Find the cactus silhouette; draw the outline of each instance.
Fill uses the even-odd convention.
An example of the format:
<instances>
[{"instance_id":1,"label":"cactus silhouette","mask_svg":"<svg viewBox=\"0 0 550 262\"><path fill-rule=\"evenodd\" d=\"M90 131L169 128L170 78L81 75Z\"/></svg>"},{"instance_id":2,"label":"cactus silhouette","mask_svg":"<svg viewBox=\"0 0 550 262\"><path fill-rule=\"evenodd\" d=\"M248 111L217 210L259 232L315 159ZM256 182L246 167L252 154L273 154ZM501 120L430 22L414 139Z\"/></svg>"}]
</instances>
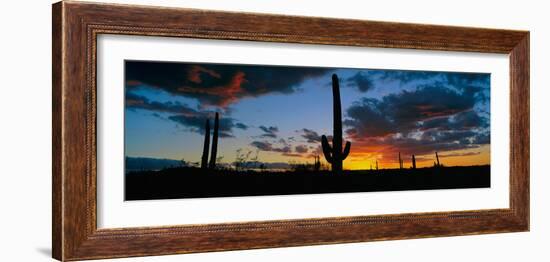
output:
<instances>
[{"instance_id":1,"label":"cactus silhouette","mask_svg":"<svg viewBox=\"0 0 550 262\"><path fill-rule=\"evenodd\" d=\"M215 118L213 134L212 143L211 156L209 164L209 168L214 169L216 166L217 149L218 141L219 118L219 116L218 111L217 113L216 111Z\"/></svg>"},{"instance_id":2,"label":"cactus silhouette","mask_svg":"<svg viewBox=\"0 0 550 262\"><path fill-rule=\"evenodd\" d=\"M331 165L333 172L337 174L341 174L343 167L343 162L347 157L350 151L351 144L350 141L346 142L344 150L342 152L342 119L341 106L339 85L339 81L337 75L333 73L332 78L333 106L333 135L332 148L329 144L327 137L324 134L322 137L322 147L325 158Z\"/></svg>"},{"instance_id":3,"label":"cactus silhouette","mask_svg":"<svg viewBox=\"0 0 550 262\"><path fill-rule=\"evenodd\" d=\"M439 157L437 151L435 153L437 161L437 165L435 166L440 167L441 165L440 164Z\"/></svg>"},{"instance_id":4,"label":"cactus silhouette","mask_svg":"<svg viewBox=\"0 0 550 262\"><path fill-rule=\"evenodd\" d=\"M399 169L403 169L403 160L402 160L400 152L399 153L399 160L398 158L399 162Z\"/></svg>"},{"instance_id":5,"label":"cactus silhouette","mask_svg":"<svg viewBox=\"0 0 550 262\"><path fill-rule=\"evenodd\" d=\"M202 169L206 169L208 166L209 145L210 143L210 123L209 119L206 119L205 128L205 136L204 141L203 152L201 162L201 167Z\"/></svg>"},{"instance_id":6,"label":"cactus silhouette","mask_svg":"<svg viewBox=\"0 0 550 262\"><path fill-rule=\"evenodd\" d=\"M416 169L416 161L414 153L412 156L412 169Z\"/></svg>"},{"instance_id":7,"label":"cactus silhouette","mask_svg":"<svg viewBox=\"0 0 550 262\"><path fill-rule=\"evenodd\" d=\"M320 159L321 158L317 155L315 156L314 157L314 169L315 171L319 171L321 166Z\"/></svg>"}]
</instances>

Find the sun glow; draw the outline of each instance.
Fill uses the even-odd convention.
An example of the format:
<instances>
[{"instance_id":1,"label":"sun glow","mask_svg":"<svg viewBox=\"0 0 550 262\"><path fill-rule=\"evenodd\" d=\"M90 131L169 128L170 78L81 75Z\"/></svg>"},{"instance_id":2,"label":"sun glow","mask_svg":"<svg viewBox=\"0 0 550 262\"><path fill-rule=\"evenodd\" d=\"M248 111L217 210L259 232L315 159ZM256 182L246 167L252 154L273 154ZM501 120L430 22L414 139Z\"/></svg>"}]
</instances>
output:
<instances>
[{"instance_id":1,"label":"sun glow","mask_svg":"<svg viewBox=\"0 0 550 262\"><path fill-rule=\"evenodd\" d=\"M363 152L355 152L348 157L344 163L344 168L350 170L365 170L376 169L377 164L379 169L395 169L399 168L399 155L391 152L389 153L379 152L375 153ZM473 149L439 152L440 164L446 166L465 166L486 165L490 165L490 146L486 145L479 148ZM435 154L415 155L416 163L417 168L427 167L431 167L437 164L437 160ZM412 156L403 154L402 156L403 162L403 168L412 168Z\"/></svg>"}]
</instances>

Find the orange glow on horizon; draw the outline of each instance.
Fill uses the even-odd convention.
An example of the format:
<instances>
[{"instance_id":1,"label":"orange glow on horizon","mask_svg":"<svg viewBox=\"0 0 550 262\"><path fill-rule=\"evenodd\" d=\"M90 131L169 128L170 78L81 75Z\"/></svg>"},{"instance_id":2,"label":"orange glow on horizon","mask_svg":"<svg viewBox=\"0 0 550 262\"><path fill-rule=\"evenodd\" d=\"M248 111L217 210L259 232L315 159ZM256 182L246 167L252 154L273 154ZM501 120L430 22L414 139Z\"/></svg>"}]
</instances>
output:
<instances>
[{"instance_id":1,"label":"orange glow on horizon","mask_svg":"<svg viewBox=\"0 0 550 262\"><path fill-rule=\"evenodd\" d=\"M358 152L353 150L344 162L344 169L351 170L367 170L371 169L376 169L376 161L378 161L378 169L395 169L399 168L398 153L395 153L387 147L380 146L378 147L372 147L377 151L366 151ZM462 150L438 152L440 159L440 164L447 166L465 166L486 165L490 165L490 146L486 145L479 148ZM290 157L274 152L264 153L260 156L260 161L269 162L306 163L312 164L314 160L312 156ZM415 155L417 168L432 167L436 161L435 152L433 154ZM404 163L403 168L407 169L412 167L411 155L400 154ZM321 152L319 156L323 164L328 164Z\"/></svg>"},{"instance_id":2,"label":"orange glow on horizon","mask_svg":"<svg viewBox=\"0 0 550 262\"><path fill-rule=\"evenodd\" d=\"M378 160L378 169L390 169L399 168L398 154L391 153L391 155L382 151L372 153L366 152L352 152L344 162L344 168L350 170L362 170L376 168L376 163ZM440 164L447 166L463 166L486 165L490 165L490 146L488 145L479 148L462 150L439 152ZM419 155L415 155L417 168L428 167L432 167L436 161L435 152L433 154ZM404 163L402 168L411 168L412 164L412 155L401 155Z\"/></svg>"}]
</instances>

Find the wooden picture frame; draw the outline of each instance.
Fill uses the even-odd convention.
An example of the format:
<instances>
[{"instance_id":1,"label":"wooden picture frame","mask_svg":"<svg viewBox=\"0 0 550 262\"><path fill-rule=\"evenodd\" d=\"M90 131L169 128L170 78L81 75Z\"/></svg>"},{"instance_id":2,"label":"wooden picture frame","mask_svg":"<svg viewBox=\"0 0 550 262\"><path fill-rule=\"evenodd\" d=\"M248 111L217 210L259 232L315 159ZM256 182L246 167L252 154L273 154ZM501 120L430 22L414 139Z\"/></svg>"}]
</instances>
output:
<instances>
[{"instance_id":1,"label":"wooden picture frame","mask_svg":"<svg viewBox=\"0 0 550 262\"><path fill-rule=\"evenodd\" d=\"M491 29L383 22L209 11L188 9L105 4L63 1L53 5L53 45L52 49L53 69L53 138L53 222L52 244L54 258L62 261L107 258L277 247L463 235L529 231L529 32ZM96 42L98 34L110 34L198 38L334 45L493 53L509 54L510 61L510 207L506 209L343 217L252 222L113 229L98 229L96 211Z\"/></svg>"}]
</instances>

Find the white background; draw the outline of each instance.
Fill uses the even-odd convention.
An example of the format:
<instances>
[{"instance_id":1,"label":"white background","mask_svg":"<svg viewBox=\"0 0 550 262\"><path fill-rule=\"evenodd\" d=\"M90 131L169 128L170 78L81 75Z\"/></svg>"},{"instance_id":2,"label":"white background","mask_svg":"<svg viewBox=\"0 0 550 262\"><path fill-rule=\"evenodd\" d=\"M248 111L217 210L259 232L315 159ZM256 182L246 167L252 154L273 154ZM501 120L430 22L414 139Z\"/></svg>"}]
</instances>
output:
<instances>
[{"instance_id":1,"label":"white background","mask_svg":"<svg viewBox=\"0 0 550 262\"><path fill-rule=\"evenodd\" d=\"M347 216L503 208L509 208L509 120L507 115L509 108L509 60L507 55L433 51L409 50L274 43L223 41L217 40L107 35L100 35L98 42L98 95L98 140L97 144L98 154L98 228L157 226L181 224L195 224ZM124 131L123 127L124 107L124 59L137 60L203 62L338 67L473 72L491 73L491 140L499 143L491 143L491 163L500 163L491 167L491 188L356 193L215 198L143 201L122 201L124 197Z\"/></svg>"},{"instance_id":2,"label":"white background","mask_svg":"<svg viewBox=\"0 0 550 262\"><path fill-rule=\"evenodd\" d=\"M392 241L307 247L285 248L127 259L122 261L231 261L281 261L293 259L323 261L345 260L350 261L398 261L402 260L421 261L548 261L547 245L550 241L549 180L546 164L548 155L550 127L547 113L550 109L547 100L550 96L548 75L545 71L549 68L550 29L545 25L548 21L547 9L543 1L451 1L399 1L389 0L369 2L361 1L292 1L288 0L258 1L233 0L229 1L135 1L118 1L132 3L141 3L214 9L380 20L519 29L531 30L531 200L531 232L523 233ZM0 52L1 83L0 110L1 127L0 132L0 202L2 213L0 217L0 261L49 261L51 240L51 71L51 18L50 1L8 1L2 7L0 13L2 38Z\"/></svg>"}]
</instances>

